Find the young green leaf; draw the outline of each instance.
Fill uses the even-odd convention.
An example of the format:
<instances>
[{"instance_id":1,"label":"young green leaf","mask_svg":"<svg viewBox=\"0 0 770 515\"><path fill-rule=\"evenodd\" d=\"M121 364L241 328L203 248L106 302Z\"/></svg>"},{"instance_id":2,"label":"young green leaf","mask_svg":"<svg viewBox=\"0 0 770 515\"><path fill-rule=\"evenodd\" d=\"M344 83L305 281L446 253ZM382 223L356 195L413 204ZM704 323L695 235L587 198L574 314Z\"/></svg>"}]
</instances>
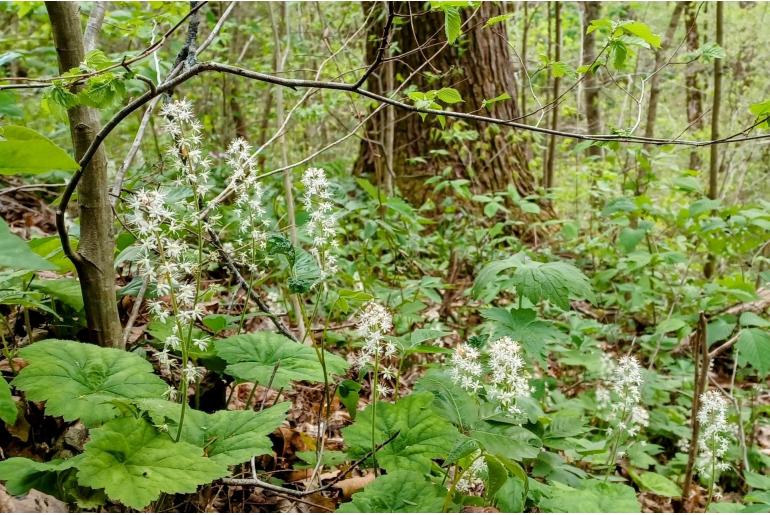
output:
<instances>
[{"instance_id":1,"label":"young green leaf","mask_svg":"<svg viewBox=\"0 0 770 515\"><path fill-rule=\"evenodd\" d=\"M44 340L23 348L19 353L28 363L13 381L14 386L25 392L28 399L36 402L45 401L45 412L51 416L61 416L67 421L80 420L87 426L92 426L117 416L118 410L109 402L116 399L130 400L161 397L167 388L167 384L154 374L151 364L136 354L109 348L104 348L89 344L64 340Z\"/></svg>"},{"instance_id":2,"label":"young green leaf","mask_svg":"<svg viewBox=\"0 0 770 515\"><path fill-rule=\"evenodd\" d=\"M514 16L514 13L506 13L501 15L500 15L489 18L484 25L484 28L486 28L506 21Z\"/></svg>"},{"instance_id":3,"label":"young green leaf","mask_svg":"<svg viewBox=\"0 0 770 515\"><path fill-rule=\"evenodd\" d=\"M463 102L463 100L460 94L457 90L453 88L445 87L437 90L436 95L438 99L447 104L453 104Z\"/></svg>"},{"instance_id":4,"label":"young green leaf","mask_svg":"<svg viewBox=\"0 0 770 515\"><path fill-rule=\"evenodd\" d=\"M455 8L444 8L445 22L445 33L449 44L453 44L461 34L461 26L462 24L459 9Z\"/></svg>"},{"instance_id":5,"label":"young green leaf","mask_svg":"<svg viewBox=\"0 0 770 515\"><path fill-rule=\"evenodd\" d=\"M658 35L653 33L648 25L639 21L632 21L621 24L623 30L635 36L640 38L654 48L660 48L661 42L661 37Z\"/></svg>"}]
</instances>

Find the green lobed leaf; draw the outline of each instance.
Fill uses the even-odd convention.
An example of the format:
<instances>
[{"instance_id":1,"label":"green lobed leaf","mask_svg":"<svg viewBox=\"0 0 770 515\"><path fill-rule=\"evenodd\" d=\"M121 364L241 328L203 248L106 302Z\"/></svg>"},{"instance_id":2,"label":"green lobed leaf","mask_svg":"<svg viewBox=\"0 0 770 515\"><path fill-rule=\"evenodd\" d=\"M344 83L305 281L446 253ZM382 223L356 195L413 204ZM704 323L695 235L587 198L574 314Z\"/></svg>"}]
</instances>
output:
<instances>
[{"instance_id":1,"label":"green lobed leaf","mask_svg":"<svg viewBox=\"0 0 770 515\"><path fill-rule=\"evenodd\" d=\"M59 171L71 172L76 170L80 167L77 162L73 160L67 152L42 135L28 128L12 125L0 126L0 175L29 174L38 174Z\"/></svg>"},{"instance_id":2,"label":"green lobed leaf","mask_svg":"<svg viewBox=\"0 0 770 515\"><path fill-rule=\"evenodd\" d=\"M86 444L82 458L77 464L79 481L82 485L94 488L103 488L111 500L118 501L131 508L140 510L159 497L161 493L194 493L199 485L206 484L227 474L227 467L203 456L200 448L186 442L174 442L168 434L160 432L146 420L131 417L112 420L91 432L91 440Z\"/></svg>"},{"instance_id":3,"label":"green lobed leaf","mask_svg":"<svg viewBox=\"0 0 770 515\"><path fill-rule=\"evenodd\" d=\"M23 239L11 232L6 222L0 217L0 267L4 267L16 270L56 270L56 266L50 262L44 259L31 250L28 245Z\"/></svg>"},{"instance_id":4,"label":"green lobed leaf","mask_svg":"<svg viewBox=\"0 0 770 515\"><path fill-rule=\"evenodd\" d=\"M513 276L513 281L519 294L526 297L533 302L537 302L541 300L548 300L565 310L569 309L569 298L578 298L593 299L593 294L589 281L581 271L572 265L564 262L554 262L548 263L528 262L517 268Z\"/></svg>"},{"instance_id":5,"label":"green lobed leaf","mask_svg":"<svg viewBox=\"0 0 770 515\"><path fill-rule=\"evenodd\" d=\"M563 335L553 323L539 318L533 309L509 309L495 307L482 309L480 313L483 318L496 322L493 331L495 337L507 336L521 343L529 355L544 357L547 342L559 340Z\"/></svg>"},{"instance_id":6,"label":"green lobed leaf","mask_svg":"<svg viewBox=\"0 0 770 515\"><path fill-rule=\"evenodd\" d=\"M43 340L22 349L19 353L28 363L13 381L13 385L23 391L30 401L46 401L45 412L51 416L62 416L65 421L81 420L86 426L93 426L117 416L118 412L115 406L108 402L117 399L130 400L161 397L167 388L167 384L154 374L151 364L139 356L122 350L99 347L95 345L65 340Z\"/></svg>"},{"instance_id":7,"label":"green lobed leaf","mask_svg":"<svg viewBox=\"0 0 770 515\"><path fill-rule=\"evenodd\" d=\"M433 459L446 457L461 436L454 426L439 416L432 408L433 395L429 393L416 393L403 398L394 404L378 402L376 410L376 421L374 429L374 440L378 445L398 432L398 437L376 452L376 459L379 466L389 472L404 470L426 473L430 471ZM374 414L373 405L368 405L357 417L356 422L342 430L345 442L349 448L349 453L354 459L363 456L372 449L372 421Z\"/></svg>"},{"instance_id":8,"label":"green lobed leaf","mask_svg":"<svg viewBox=\"0 0 770 515\"><path fill-rule=\"evenodd\" d=\"M290 406L290 402L284 402L257 412L251 410L235 411L221 410L211 414L190 408L186 410L185 421L181 435L181 440L202 448L206 456L216 463L227 466L242 464L254 457L273 454L272 443L268 436L279 427L286 418L286 414ZM180 404L164 400L153 399L137 402L141 408L148 411L154 423L159 426L165 424L168 428L169 434L176 435L179 428Z\"/></svg>"},{"instance_id":9,"label":"green lobed leaf","mask_svg":"<svg viewBox=\"0 0 770 515\"><path fill-rule=\"evenodd\" d=\"M479 297L487 285L497 279L501 272L510 268L520 266L524 263L524 255L520 253L505 259L493 261L484 266L477 275L472 288L472 295L477 298Z\"/></svg>"},{"instance_id":10,"label":"green lobed leaf","mask_svg":"<svg viewBox=\"0 0 770 515\"><path fill-rule=\"evenodd\" d=\"M347 513L430 513L442 512L447 492L445 488L428 481L422 474L406 470L399 470L379 477L362 491L353 495L351 501L343 504L339 507L338 512Z\"/></svg>"},{"instance_id":11,"label":"green lobed leaf","mask_svg":"<svg viewBox=\"0 0 770 515\"><path fill-rule=\"evenodd\" d=\"M318 355L313 347L295 342L282 335L270 332L261 331L227 338L215 342L215 348L218 356L225 360L228 364L226 372L243 381L256 382L265 387L269 382L275 368L276 371L271 386L276 389L289 386L292 381L309 381L320 382L324 380L323 370L319 362ZM343 375L348 367L347 362L342 358L326 351L324 355L327 370L330 375Z\"/></svg>"}]
</instances>

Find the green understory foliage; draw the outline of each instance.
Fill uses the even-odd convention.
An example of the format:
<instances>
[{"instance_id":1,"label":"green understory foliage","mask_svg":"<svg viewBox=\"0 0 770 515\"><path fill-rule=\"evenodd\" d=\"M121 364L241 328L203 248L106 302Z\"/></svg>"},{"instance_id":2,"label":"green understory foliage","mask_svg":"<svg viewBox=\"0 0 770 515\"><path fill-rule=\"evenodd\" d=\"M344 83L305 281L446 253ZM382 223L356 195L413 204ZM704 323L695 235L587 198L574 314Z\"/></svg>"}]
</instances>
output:
<instances>
[{"instance_id":1,"label":"green understory foliage","mask_svg":"<svg viewBox=\"0 0 770 515\"><path fill-rule=\"evenodd\" d=\"M690 169L691 151L702 161L708 152L684 146L557 140L557 187L523 196L513 184L496 192L482 188L469 157L482 135L450 111L468 111L457 85L436 74L432 88L407 87L395 97L408 106L449 112L417 116L443 148L409 158L421 165L459 154L468 169L438 168L424 183L426 201L419 203L366 170L353 172L358 147L346 141L331 152L311 152L342 134L331 113L363 115L369 104L324 91L298 106L284 142L288 155L302 161L283 176L281 149L235 138L232 98L251 108L265 91L241 82L215 83L187 83L160 102L140 152L115 199L115 290L128 343L124 350L87 344L88 324L79 281L50 216L62 197L45 192L80 169L67 147L66 109L89 105L108 117L146 89L146 78L170 71L173 51L155 66L147 59L125 68L118 40L159 38L144 6L130 2L108 10L103 50L90 51L81 67L57 76L53 49L0 52L0 66L24 64L32 76L56 76L42 92L0 91L0 177L34 186L36 220L3 207L0 229L1 446L0 479L12 497L38 490L81 510L212 510L218 496L246 496L255 488L294 498L325 501L339 512L454 512L491 507L502 512L639 512L647 510L770 512L768 429L770 417L770 213L766 142L722 146L722 195L710 198L703 169ZM564 5L563 56L578 48L585 32L595 35L601 58L593 64L554 59L542 48L550 17L529 5L539 64L526 87L544 95L554 77L577 84L590 74L634 85L634 72L662 49L666 18L633 2L605 5L603 17L580 24L577 7ZM720 59L731 66L724 110L766 135L770 102L740 66L767 69L766 48L744 59L708 39L681 58L702 68ZM267 32L242 13L226 23L211 51L221 61L233 60L231 39L250 33L258 55L241 55L253 70L273 70ZM443 19L443 38L461 54L469 43L463 24L470 2L428 2L423 7ZM629 98L606 95L600 103L610 134L634 135ZM45 9L35 4L1 5L0 15L47 35ZM112 177L132 143L139 121L126 119L108 139ZM669 130L685 96L666 83L677 77L666 67L659 128ZM295 35L287 69L317 66L310 56L334 50ZM734 9L728 41L734 48L765 26ZM531 171L542 167L547 138L516 133ZM341 2L328 8L339 27L354 31L363 24L360 6ZM298 24L309 34L320 33L329 21L303 5ZM159 28L180 19L190 6L155 4ZM497 30L526 18L521 8L483 21L483 30ZM568 122L582 123L575 93L558 108ZM79 219L72 208L65 218L71 248L80 245ZM502 90L480 101L481 111L518 98ZM82 446L54 446L75 428L83 432ZM361 60L340 52L334 77L339 75ZM266 25L274 12L262 4L253 12ZM362 487L348 491L338 483L360 476ZM278 131L280 123L268 108L264 126ZM76 89L70 87L79 75L101 69ZM213 11L204 10L203 25L217 22ZM33 423L34 439L19 436ZM286 91L293 103L303 92ZM708 139L703 128L691 137Z\"/></svg>"}]
</instances>

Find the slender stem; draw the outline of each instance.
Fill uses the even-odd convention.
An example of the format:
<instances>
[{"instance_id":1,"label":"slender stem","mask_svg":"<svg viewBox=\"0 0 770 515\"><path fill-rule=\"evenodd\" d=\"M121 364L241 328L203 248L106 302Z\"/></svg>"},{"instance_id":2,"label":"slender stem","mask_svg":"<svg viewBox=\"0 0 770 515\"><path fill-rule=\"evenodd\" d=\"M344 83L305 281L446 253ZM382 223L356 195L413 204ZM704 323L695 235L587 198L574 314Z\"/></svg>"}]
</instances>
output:
<instances>
[{"instance_id":1,"label":"slender stem","mask_svg":"<svg viewBox=\"0 0 770 515\"><path fill-rule=\"evenodd\" d=\"M374 452L372 452L372 458L374 465L374 472L376 477L378 474L378 470L376 456L376 423L377 401L378 372L379 370L379 348L375 354L375 361L372 380L372 415L371 436L372 448Z\"/></svg>"}]
</instances>

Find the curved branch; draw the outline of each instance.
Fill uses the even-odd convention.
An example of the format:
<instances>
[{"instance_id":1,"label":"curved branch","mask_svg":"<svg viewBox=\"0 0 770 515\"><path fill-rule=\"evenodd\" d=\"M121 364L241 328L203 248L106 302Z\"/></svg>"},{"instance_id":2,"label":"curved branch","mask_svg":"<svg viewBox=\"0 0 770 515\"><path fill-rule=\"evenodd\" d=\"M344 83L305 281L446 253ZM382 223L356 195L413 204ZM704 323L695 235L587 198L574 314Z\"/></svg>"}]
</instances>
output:
<instances>
[{"instance_id":1,"label":"curved branch","mask_svg":"<svg viewBox=\"0 0 770 515\"><path fill-rule=\"evenodd\" d=\"M58 208L56 218L57 228L65 255L74 261L79 259L70 247L64 220L66 209L84 170L93 158L97 150L106 138L125 118L155 97L172 90L177 86L202 73L211 72L225 73L296 90L298 88L312 88L332 90L354 93L377 101L383 104L388 104L408 112L428 114L483 123L507 126L517 129L578 140L632 143L646 143L652 145L672 145L700 147L770 138L770 134L738 137L768 120L770 116L757 121L750 127L727 137L706 141L652 138L614 134L581 134L539 127L477 114L416 107L397 100L362 89L356 89L355 84L279 77L225 64L207 62L193 65L183 72L141 95L127 105L112 117L99 132L79 162L80 168L75 172L67 185Z\"/></svg>"}]
</instances>

